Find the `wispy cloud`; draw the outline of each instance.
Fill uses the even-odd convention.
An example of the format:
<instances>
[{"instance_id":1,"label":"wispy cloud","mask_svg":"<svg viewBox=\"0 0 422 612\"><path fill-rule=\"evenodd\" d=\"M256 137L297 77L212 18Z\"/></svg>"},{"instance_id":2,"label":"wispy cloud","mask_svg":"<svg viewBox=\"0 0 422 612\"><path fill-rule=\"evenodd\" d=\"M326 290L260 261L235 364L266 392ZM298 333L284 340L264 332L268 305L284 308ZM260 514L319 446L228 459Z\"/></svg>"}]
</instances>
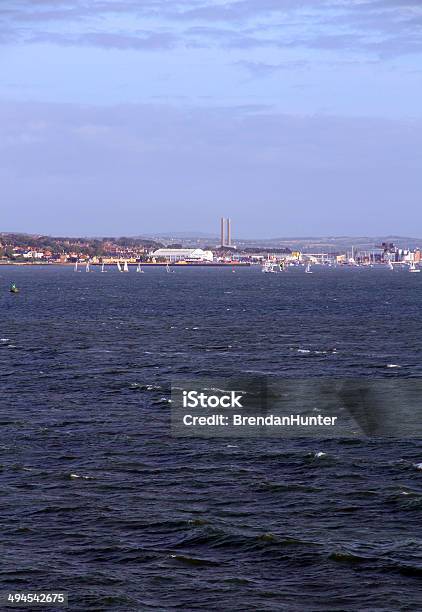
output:
<instances>
[{"instance_id":1,"label":"wispy cloud","mask_svg":"<svg viewBox=\"0 0 422 612\"><path fill-rule=\"evenodd\" d=\"M303 60L291 61L286 61L281 63L273 64L263 62L242 60L235 63L235 65L243 69L253 77L259 78L269 76L278 72L294 70L302 70L308 68L310 64L309 62Z\"/></svg>"},{"instance_id":2,"label":"wispy cloud","mask_svg":"<svg viewBox=\"0 0 422 612\"><path fill-rule=\"evenodd\" d=\"M181 11L172 13L176 18L187 20L198 20L218 22L227 22L234 23L258 17L284 14L292 11L296 12L306 7L313 8L316 4L311 0L238 0L221 3L209 2L199 5L194 1L191 2L191 6ZM320 4L322 8L327 2L322 0ZM337 4L334 0L330 4Z\"/></svg>"},{"instance_id":3,"label":"wispy cloud","mask_svg":"<svg viewBox=\"0 0 422 612\"><path fill-rule=\"evenodd\" d=\"M169 49L175 46L176 42L176 38L172 33L162 32L149 32L144 31L131 34L126 34L103 32L91 32L80 34L60 34L52 32L39 32L31 36L27 41L33 43L50 43L68 46L92 46L113 49L127 49L150 50Z\"/></svg>"}]
</instances>

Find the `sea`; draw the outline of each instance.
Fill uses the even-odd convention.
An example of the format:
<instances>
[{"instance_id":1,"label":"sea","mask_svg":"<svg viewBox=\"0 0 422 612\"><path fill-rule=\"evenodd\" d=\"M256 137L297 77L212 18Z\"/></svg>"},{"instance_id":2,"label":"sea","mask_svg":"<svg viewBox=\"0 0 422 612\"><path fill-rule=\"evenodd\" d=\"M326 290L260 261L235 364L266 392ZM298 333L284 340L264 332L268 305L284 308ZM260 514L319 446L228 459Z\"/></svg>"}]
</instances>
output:
<instances>
[{"instance_id":1,"label":"sea","mask_svg":"<svg viewBox=\"0 0 422 612\"><path fill-rule=\"evenodd\" d=\"M339 269L314 266L312 276L297 268L278 274L262 274L259 268L213 268L178 266L172 274L159 267L146 268L144 274L92 267L89 273L64 266L0 266L0 427L0 509L1 557L0 592L67 592L70 610L81 611L281 611L411 611L422 610L422 441L417 438L361 437L343 439L295 438L225 439L175 438L170 430L170 389L173 379L238 376L377 379L422 377L422 275L376 268ZM8 292L11 281L21 290L17 295Z\"/></svg>"}]
</instances>

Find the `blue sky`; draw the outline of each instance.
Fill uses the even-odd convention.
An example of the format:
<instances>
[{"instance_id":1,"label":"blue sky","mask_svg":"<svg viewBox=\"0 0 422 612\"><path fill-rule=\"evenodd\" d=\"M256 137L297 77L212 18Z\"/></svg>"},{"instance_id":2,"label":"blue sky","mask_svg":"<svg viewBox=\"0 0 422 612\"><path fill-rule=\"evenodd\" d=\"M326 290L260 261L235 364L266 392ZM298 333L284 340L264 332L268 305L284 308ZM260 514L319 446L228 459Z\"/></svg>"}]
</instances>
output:
<instances>
[{"instance_id":1,"label":"blue sky","mask_svg":"<svg viewBox=\"0 0 422 612\"><path fill-rule=\"evenodd\" d=\"M66 234L115 235L175 231L218 231L218 217L231 215L237 235L258 237L337 234L422 234L422 2L414 0L70 0L3 0L0 12L0 178L2 186L2 230Z\"/></svg>"}]
</instances>

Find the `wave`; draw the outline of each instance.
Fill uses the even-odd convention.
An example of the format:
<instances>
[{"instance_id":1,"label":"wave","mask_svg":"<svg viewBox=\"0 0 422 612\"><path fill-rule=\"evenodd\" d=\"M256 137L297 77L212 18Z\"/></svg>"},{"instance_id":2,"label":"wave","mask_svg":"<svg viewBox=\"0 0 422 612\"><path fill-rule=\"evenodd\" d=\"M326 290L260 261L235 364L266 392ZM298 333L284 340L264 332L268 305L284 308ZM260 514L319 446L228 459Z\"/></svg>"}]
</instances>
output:
<instances>
[{"instance_id":1,"label":"wave","mask_svg":"<svg viewBox=\"0 0 422 612\"><path fill-rule=\"evenodd\" d=\"M358 554L345 551L335 551L329 554L329 559L339 562L345 563L349 563L353 564L355 563L359 563L370 560L370 558Z\"/></svg>"},{"instance_id":2,"label":"wave","mask_svg":"<svg viewBox=\"0 0 422 612\"><path fill-rule=\"evenodd\" d=\"M218 566L222 563L215 561L201 558L193 557L187 555L177 554L171 554L170 557L171 558L186 564L196 566Z\"/></svg>"},{"instance_id":3,"label":"wave","mask_svg":"<svg viewBox=\"0 0 422 612\"><path fill-rule=\"evenodd\" d=\"M146 391L159 391L163 389L164 388L160 385L156 384L150 384L136 383L137 382L129 384L129 389L133 390Z\"/></svg>"}]
</instances>

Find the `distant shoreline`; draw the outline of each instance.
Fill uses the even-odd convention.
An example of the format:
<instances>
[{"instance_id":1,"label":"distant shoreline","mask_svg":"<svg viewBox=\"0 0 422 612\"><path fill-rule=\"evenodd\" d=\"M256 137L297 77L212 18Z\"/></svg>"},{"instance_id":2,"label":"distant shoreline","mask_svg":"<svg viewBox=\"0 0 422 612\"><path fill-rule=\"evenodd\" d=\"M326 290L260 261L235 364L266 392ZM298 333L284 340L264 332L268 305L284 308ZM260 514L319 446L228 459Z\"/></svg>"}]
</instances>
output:
<instances>
[{"instance_id":1,"label":"distant shoreline","mask_svg":"<svg viewBox=\"0 0 422 612\"><path fill-rule=\"evenodd\" d=\"M249 267L254 264L247 262L215 263L189 263L177 264L164 262L164 263L128 263L128 267L136 267L139 265L142 267L167 267L167 265L174 268L195 267ZM0 265L19 266L40 266L42 267L53 266L74 267L75 262L62 262L64 263L56 262L0 262ZM113 263L105 263L104 265L108 267L112 267L117 265L117 261ZM101 267L103 263L96 263L90 262L90 267L97 266ZM82 267L88 262L82 261L77 263ZM120 264L124 264L124 260L120 260Z\"/></svg>"}]
</instances>

